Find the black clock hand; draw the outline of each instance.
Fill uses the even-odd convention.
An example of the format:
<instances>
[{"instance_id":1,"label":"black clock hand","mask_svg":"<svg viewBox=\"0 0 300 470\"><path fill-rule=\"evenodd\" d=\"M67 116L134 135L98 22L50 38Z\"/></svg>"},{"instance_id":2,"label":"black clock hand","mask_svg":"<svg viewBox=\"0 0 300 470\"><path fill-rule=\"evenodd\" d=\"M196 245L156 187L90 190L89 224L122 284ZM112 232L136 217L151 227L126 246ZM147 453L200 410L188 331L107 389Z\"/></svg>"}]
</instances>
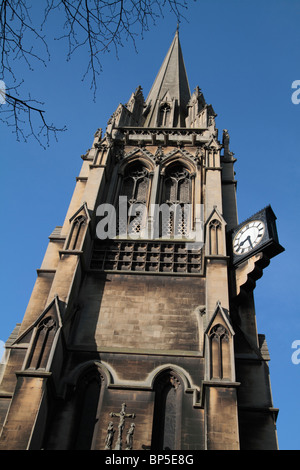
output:
<instances>
[{"instance_id":1,"label":"black clock hand","mask_svg":"<svg viewBox=\"0 0 300 470\"><path fill-rule=\"evenodd\" d=\"M249 239L249 243L252 250L253 246L251 241L250 234L247 238Z\"/></svg>"},{"instance_id":2,"label":"black clock hand","mask_svg":"<svg viewBox=\"0 0 300 470\"><path fill-rule=\"evenodd\" d=\"M243 246L244 244L247 240L247 237L246 239L240 242L240 246Z\"/></svg>"},{"instance_id":3,"label":"black clock hand","mask_svg":"<svg viewBox=\"0 0 300 470\"><path fill-rule=\"evenodd\" d=\"M248 235L248 236L245 240L240 242L240 246L243 246L246 241L249 241L250 247L253 248L251 241L250 235Z\"/></svg>"}]
</instances>

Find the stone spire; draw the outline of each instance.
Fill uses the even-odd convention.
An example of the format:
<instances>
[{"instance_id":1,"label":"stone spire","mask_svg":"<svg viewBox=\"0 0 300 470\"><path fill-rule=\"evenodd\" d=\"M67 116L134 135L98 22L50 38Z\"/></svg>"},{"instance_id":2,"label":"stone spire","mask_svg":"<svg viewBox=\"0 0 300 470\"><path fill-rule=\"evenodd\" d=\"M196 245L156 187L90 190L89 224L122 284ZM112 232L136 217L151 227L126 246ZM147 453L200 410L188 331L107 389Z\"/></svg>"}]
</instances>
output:
<instances>
[{"instance_id":1,"label":"stone spire","mask_svg":"<svg viewBox=\"0 0 300 470\"><path fill-rule=\"evenodd\" d=\"M146 104L149 111L144 126L147 127L155 127L159 126L166 127L185 127L185 118L187 114L186 107L191 95L179 39L178 27L174 38L155 80L146 100ZM163 114L167 110L169 114L168 119L164 118Z\"/></svg>"}]
</instances>

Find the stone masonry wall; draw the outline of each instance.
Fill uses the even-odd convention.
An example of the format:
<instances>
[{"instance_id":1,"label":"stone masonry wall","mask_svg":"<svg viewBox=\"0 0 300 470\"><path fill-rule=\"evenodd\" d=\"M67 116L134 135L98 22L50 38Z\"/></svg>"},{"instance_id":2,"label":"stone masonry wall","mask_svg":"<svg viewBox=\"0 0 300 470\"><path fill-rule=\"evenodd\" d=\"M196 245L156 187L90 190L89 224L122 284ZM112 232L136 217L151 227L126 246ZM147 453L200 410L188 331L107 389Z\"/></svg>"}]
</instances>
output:
<instances>
[{"instance_id":1,"label":"stone masonry wall","mask_svg":"<svg viewBox=\"0 0 300 470\"><path fill-rule=\"evenodd\" d=\"M79 323L76 330L74 344L87 347L93 345L99 348L116 348L120 350L130 349L199 351L199 321L196 307L204 304L204 279L196 278L147 275L143 276L108 274L104 280L91 275L87 275L81 290L80 299L81 309Z\"/></svg>"}]
</instances>

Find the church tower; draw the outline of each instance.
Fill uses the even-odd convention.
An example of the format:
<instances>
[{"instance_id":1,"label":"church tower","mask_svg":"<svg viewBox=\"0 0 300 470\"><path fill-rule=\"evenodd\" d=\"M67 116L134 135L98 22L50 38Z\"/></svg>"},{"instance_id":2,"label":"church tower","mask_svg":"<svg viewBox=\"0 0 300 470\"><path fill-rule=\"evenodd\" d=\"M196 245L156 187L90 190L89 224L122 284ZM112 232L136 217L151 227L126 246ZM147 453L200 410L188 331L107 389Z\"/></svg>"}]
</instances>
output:
<instances>
[{"instance_id":1,"label":"church tower","mask_svg":"<svg viewBox=\"0 0 300 470\"><path fill-rule=\"evenodd\" d=\"M255 284L272 257L283 251L278 241L274 213L269 205L242 222L238 222L236 202L235 159L230 147L228 130L224 130L220 141L215 122L216 114L198 86L191 94L177 31L147 98L139 86L125 105L120 104L109 120L105 132L97 129L91 147L82 157L83 163L63 225L53 230L23 321L17 325L6 344L6 362L1 369L0 412L1 426L0 449L91 450L200 450L277 449L276 426L277 409L273 405L269 380L268 353L265 337L257 332L253 294Z\"/></svg>"}]
</instances>

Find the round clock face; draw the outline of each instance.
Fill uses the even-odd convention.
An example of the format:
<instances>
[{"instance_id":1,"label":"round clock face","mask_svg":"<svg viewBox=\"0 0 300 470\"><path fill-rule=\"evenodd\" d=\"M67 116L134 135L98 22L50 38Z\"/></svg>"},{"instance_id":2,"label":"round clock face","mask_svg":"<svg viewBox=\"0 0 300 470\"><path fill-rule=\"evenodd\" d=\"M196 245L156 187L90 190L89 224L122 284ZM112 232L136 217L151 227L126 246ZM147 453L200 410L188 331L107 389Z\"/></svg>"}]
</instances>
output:
<instances>
[{"instance_id":1,"label":"round clock face","mask_svg":"<svg viewBox=\"0 0 300 470\"><path fill-rule=\"evenodd\" d=\"M245 254L251 251L255 247L259 244L263 237L265 229L265 226L263 222L258 220L255 220L245 224L238 232L235 236L233 242L233 249L234 253L240 255Z\"/></svg>"}]
</instances>

